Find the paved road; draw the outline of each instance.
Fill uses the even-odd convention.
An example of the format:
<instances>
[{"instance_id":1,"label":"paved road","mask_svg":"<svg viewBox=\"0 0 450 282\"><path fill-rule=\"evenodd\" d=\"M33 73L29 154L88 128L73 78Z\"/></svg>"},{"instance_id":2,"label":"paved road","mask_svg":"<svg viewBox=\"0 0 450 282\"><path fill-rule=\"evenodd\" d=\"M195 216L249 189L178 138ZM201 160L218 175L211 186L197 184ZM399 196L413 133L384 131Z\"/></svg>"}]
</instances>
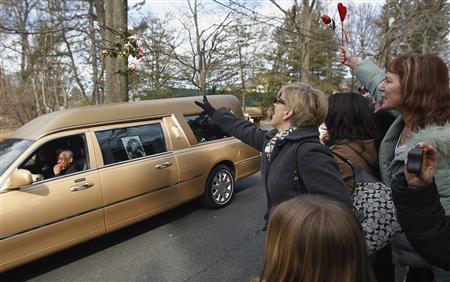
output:
<instances>
[{"instance_id":1,"label":"paved road","mask_svg":"<svg viewBox=\"0 0 450 282\"><path fill-rule=\"evenodd\" d=\"M158 216L51 256L18 268L3 275L2 281L145 281L248 281L251 277L259 274L263 252L265 233L260 231L263 224L263 217L265 206L265 198L259 173L240 181L236 188L236 195L232 204L225 209L211 210L202 207L199 201L194 201Z\"/></svg>"}]
</instances>

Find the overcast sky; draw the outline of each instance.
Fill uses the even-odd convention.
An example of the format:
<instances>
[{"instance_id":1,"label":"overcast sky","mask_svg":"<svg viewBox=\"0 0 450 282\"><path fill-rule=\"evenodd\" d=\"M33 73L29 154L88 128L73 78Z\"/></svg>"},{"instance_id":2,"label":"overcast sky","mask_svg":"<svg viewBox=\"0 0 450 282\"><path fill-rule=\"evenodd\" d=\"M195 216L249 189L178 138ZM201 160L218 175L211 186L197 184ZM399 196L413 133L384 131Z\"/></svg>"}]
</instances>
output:
<instances>
[{"instance_id":1,"label":"overcast sky","mask_svg":"<svg viewBox=\"0 0 450 282\"><path fill-rule=\"evenodd\" d=\"M143 14L150 12L156 16L162 16L167 13L171 13L175 15L183 10L187 10L188 6L185 0L146 0L144 6L138 11L130 11L129 15L130 23L131 24ZM381 6L385 3L385 0L354 0L348 1L326 0L321 1L322 5L325 9L325 13L329 14L331 17L338 18L337 5L340 1L345 5L356 5L370 3ZM268 0L248 0L244 2L250 6L260 4L256 11L257 12L264 15L281 15L281 12ZM206 7L210 8L219 7L218 12L223 13L227 12L226 8L219 5L211 0L198 0L198 3L200 3ZM277 3L284 8L289 8L293 2L292 0L278 0ZM140 0L129 0L128 3L130 7L137 3L143 2ZM226 0L217 0L225 5L230 1ZM351 11L349 11L347 16L351 16Z\"/></svg>"}]
</instances>

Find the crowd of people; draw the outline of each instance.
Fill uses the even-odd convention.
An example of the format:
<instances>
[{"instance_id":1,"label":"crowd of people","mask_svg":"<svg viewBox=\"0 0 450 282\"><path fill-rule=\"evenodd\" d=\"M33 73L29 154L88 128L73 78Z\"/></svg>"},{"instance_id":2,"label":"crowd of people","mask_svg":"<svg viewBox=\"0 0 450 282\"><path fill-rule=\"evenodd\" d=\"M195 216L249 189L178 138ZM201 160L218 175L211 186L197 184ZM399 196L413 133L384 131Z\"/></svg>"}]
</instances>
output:
<instances>
[{"instance_id":1,"label":"crowd of people","mask_svg":"<svg viewBox=\"0 0 450 282\"><path fill-rule=\"evenodd\" d=\"M267 231L265 255L261 275L254 281L397 281L450 281L450 101L448 68L442 59L434 55L402 55L392 61L385 72L369 60L354 56L350 50L341 47L338 61L351 68L364 86L362 95L355 93L336 93L327 98L323 92L306 84L297 83L283 86L273 101L274 111L271 122L274 131L264 131L249 121L236 117L226 108L215 109L204 96L203 103L196 102L221 128L245 143L261 151L261 172L267 198L266 225L262 228ZM353 205L351 195L357 184L351 167L343 160L347 160L380 179L383 184L390 187L402 232L391 239L388 245L370 256L366 244L367 237L361 225L364 218ZM425 151L420 172L412 173L407 170L408 154L412 148L421 148ZM318 129L324 122L326 129L324 137L320 138Z\"/></svg>"}]
</instances>

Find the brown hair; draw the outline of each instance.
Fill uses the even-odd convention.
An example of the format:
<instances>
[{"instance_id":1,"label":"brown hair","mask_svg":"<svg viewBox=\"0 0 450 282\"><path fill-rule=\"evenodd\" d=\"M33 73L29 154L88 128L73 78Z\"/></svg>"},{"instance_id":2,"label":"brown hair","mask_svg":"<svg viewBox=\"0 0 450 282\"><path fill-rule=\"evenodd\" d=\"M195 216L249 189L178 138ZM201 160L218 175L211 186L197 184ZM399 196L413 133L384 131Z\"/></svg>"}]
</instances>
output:
<instances>
[{"instance_id":1,"label":"brown hair","mask_svg":"<svg viewBox=\"0 0 450 282\"><path fill-rule=\"evenodd\" d=\"M269 282L276 281L292 281L315 282L325 281L332 282L361 282L374 281L363 232L357 220L349 209L340 203L326 199L322 196L314 195L304 195L284 202L275 209L269 221L268 230L263 268L261 277L253 280Z\"/></svg>"},{"instance_id":2,"label":"brown hair","mask_svg":"<svg viewBox=\"0 0 450 282\"><path fill-rule=\"evenodd\" d=\"M297 83L295 84L290 84L282 87L278 94L278 98L283 92L287 107L288 105L294 112L292 125L298 127L319 127L324 120L328 109L328 101L325 95L319 90L307 84L301 83Z\"/></svg>"},{"instance_id":3,"label":"brown hair","mask_svg":"<svg viewBox=\"0 0 450 282\"><path fill-rule=\"evenodd\" d=\"M427 54L429 55L403 55L396 58L389 64L387 70L392 73L399 75L403 101L401 107L404 120L409 123L414 127L423 127L432 124L443 125L450 121L450 109L449 76L448 69L444 61L435 55Z\"/></svg>"}]
</instances>

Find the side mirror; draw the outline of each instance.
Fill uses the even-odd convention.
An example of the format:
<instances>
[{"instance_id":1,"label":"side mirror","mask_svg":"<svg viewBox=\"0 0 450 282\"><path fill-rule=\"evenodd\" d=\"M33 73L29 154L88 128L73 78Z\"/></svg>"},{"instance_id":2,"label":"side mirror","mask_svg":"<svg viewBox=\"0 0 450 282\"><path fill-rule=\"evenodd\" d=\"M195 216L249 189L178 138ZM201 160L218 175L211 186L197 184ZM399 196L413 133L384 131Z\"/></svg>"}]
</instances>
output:
<instances>
[{"instance_id":1,"label":"side mirror","mask_svg":"<svg viewBox=\"0 0 450 282\"><path fill-rule=\"evenodd\" d=\"M12 173L9 180L9 185L7 185L7 189L10 190L20 189L22 187L30 184L33 182L32 177L32 175L30 171L23 169L18 169Z\"/></svg>"}]
</instances>

